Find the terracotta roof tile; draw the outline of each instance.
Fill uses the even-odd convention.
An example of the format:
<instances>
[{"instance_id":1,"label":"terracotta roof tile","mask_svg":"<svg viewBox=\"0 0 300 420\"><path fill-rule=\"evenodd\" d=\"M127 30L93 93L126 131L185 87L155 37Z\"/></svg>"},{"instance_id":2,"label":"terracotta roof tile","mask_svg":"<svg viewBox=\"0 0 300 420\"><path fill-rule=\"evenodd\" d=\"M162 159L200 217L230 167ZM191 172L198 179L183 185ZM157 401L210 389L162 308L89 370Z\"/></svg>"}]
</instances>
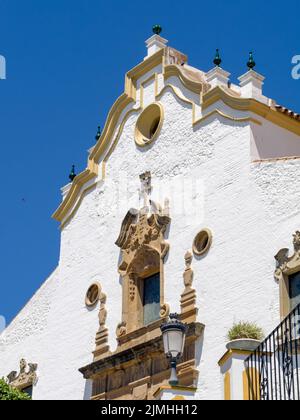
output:
<instances>
[{"instance_id":1,"label":"terracotta roof tile","mask_svg":"<svg viewBox=\"0 0 300 420\"><path fill-rule=\"evenodd\" d=\"M300 114L296 113L289 109L280 105L277 105L276 103L275 108L276 110L281 113L285 114L294 119L300 121Z\"/></svg>"}]
</instances>

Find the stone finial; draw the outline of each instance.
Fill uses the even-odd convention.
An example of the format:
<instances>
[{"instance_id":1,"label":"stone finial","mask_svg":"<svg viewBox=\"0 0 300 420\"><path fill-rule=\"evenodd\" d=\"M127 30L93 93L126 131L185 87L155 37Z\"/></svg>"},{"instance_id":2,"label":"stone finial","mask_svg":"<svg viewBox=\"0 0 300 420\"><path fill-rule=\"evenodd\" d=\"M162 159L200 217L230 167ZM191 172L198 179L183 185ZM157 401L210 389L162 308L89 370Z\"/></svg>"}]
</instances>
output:
<instances>
[{"instance_id":1,"label":"stone finial","mask_svg":"<svg viewBox=\"0 0 300 420\"><path fill-rule=\"evenodd\" d=\"M197 313L196 302L196 291L192 288L194 276L194 273L191 266L193 260L193 256L191 252L187 251L185 255L185 270L183 274L184 283L185 289L181 296L181 319L187 322L195 322Z\"/></svg>"},{"instance_id":2,"label":"stone finial","mask_svg":"<svg viewBox=\"0 0 300 420\"><path fill-rule=\"evenodd\" d=\"M249 59L247 63L247 68L248 66L249 70L253 70L256 66L256 64L254 60L253 53L254 52L250 52L249 55Z\"/></svg>"},{"instance_id":3,"label":"stone finial","mask_svg":"<svg viewBox=\"0 0 300 420\"><path fill-rule=\"evenodd\" d=\"M72 165L72 168L70 173L69 176L70 181L73 182L77 175L76 176L75 169L75 165Z\"/></svg>"},{"instance_id":4,"label":"stone finial","mask_svg":"<svg viewBox=\"0 0 300 420\"><path fill-rule=\"evenodd\" d=\"M101 128L99 125L97 131L95 138L95 139L97 143L101 137L102 131L101 133Z\"/></svg>"},{"instance_id":5,"label":"stone finial","mask_svg":"<svg viewBox=\"0 0 300 420\"><path fill-rule=\"evenodd\" d=\"M106 324L107 314L106 305L106 301L107 297L101 290L99 298L100 304L100 308L98 316L99 322L99 329L96 335L96 341L95 339L96 347L96 348L94 352L93 351L94 356L94 360L96 361L102 358L103 356L104 355L109 353L108 336L108 330L105 325Z\"/></svg>"},{"instance_id":6,"label":"stone finial","mask_svg":"<svg viewBox=\"0 0 300 420\"><path fill-rule=\"evenodd\" d=\"M191 287L193 282L193 271L191 267L193 256L191 252L190 251L186 251L188 252L185 255L185 261L186 267L185 271L183 275L184 279L184 283L186 288L187 289Z\"/></svg>"},{"instance_id":7,"label":"stone finial","mask_svg":"<svg viewBox=\"0 0 300 420\"><path fill-rule=\"evenodd\" d=\"M218 50L217 48L216 53L213 63L216 65L214 66L220 67L220 66L222 62L222 58L221 60L219 49Z\"/></svg>"},{"instance_id":8,"label":"stone finial","mask_svg":"<svg viewBox=\"0 0 300 420\"><path fill-rule=\"evenodd\" d=\"M162 27L159 25L154 25L152 29L153 33L156 35L160 35L162 31Z\"/></svg>"}]
</instances>

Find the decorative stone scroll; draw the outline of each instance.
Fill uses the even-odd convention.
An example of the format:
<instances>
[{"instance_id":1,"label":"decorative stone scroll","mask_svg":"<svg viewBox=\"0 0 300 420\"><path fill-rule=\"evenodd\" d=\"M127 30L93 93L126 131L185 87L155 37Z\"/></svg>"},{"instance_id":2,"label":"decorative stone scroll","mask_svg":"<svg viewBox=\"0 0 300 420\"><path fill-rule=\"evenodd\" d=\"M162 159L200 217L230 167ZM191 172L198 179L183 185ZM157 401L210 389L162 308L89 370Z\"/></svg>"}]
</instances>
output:
<instances>
[{"instance_id":1,"label":"decorative stone scroll","mask_svg":"<svg viewBox=\"0 0 300 420\"><path fill-rule=\"evenodd\" d=\"M194 276L194 273L191 267L193 256L189 250L185 255L185 263L186 267L183 274L185 289L181 296L181 319L187 322L195 322L198 309L196 307L196 291L192 288Z\"/></svg>"},{"instance_id":2,"label":"decorative stone scroll","mask_svg":"<svg viewBox=\"0 0 300 420\"><path fill-rule=\"evenodd\" d=\"M99 329L96 335L96 348L94 352L94 360L98 360L105 355L109 354L108 337L108 330L105 325L106 323L107 315L107 311L105 306L107 297L106 296L102 291L101 287L99 284L100 290L99 297L100 305L99 316L98 314L99 322Z\"/></svg>"},{"instance_id":3,"label":"decorative stone scroll","mask_svg":"<svg viewBox=\"0 0 300 420\"><path fill-rule=\"evenodd\" d=\"M289 249L285 248L280 250L275 257L277 263L277 267L274 276L275 280L279 283L280 289L280 295L281 317L283 318L287 316L291 311L289 294L289 276L290 276L300 271L300 233L298 230L293 236L293 240L294 252L292 256L289 256Z\"/></svg>"},{"instance_id":4,"label":"decorative stone scroll","mask_svg":"<svg viewBox=\"0 0 300 420\"><path fill-rule=\"evenodd\" d=\"M31 386L35 385L37 381L37 371L38 365L36 364L28 363L24 360L26 359L21 359L20 364L20 370L19 374L15 371L11 372L7 377L9 385L17 389L22 390Z\"/></svg>"}]
</instances>

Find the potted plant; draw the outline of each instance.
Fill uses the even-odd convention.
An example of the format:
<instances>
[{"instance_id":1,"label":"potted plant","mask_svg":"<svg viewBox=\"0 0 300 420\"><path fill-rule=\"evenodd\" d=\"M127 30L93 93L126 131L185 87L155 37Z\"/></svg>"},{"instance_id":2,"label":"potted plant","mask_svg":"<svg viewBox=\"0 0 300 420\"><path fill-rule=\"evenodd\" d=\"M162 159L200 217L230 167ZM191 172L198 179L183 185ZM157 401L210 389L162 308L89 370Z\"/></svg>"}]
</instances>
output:
<instances>
[{"instance_id":1,"label":"potted plant","mask_svg":"<svg viewBox=\"0 0 300 420\"><path fill-rule=\"evenodd\" d=\"M13 388L9 385L7 383L5 380L0 378L0 401L7 400L31 400L31 397L25 393Z\"/></svg>"},{"instance_id":2,"label":"potted plant","mask_svg":"<svg viewBox=\"0 0 300 420\"><path fill-rule=\"evenodd\" d=\"M241 350L254 351L259 346L261 342L264 338L264 333L262 329L255 323L247 322L240 322L233 325L233 327L229 331L227 337L229 342L226 346L228 350Z\"/></svg>"}]
</instances>

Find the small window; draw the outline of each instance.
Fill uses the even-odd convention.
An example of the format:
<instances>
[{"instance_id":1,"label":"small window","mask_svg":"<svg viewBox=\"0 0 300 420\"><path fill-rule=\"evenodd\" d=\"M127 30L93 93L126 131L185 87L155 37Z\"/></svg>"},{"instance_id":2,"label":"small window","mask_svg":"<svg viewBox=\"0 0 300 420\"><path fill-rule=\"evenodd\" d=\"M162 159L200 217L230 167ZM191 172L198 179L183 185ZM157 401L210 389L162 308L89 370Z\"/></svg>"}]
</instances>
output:
<instances>
[{"instance_id":1,"label":"small window","mask_svg":"<svg viewBox=\"0 0 300 420\"><path fill-rule=\"evenodd\" d=\"M291 309L292 311L299 303L300 305L300 272L297 273L289 276L289 293Z\"/></svg>"},{"instance_id":2,"label":"small window","mask_svg":"<svg viewBox=\"0 0 300 420\"><path fill-rule=\"evenodd\" d=\"M98 301L100 296L101 288L99 284L98 283L94 283L96 284L91 285L88 290L86 294L85 302L87 307L92 307L96 305Z\"/></svg>"},{"instance_id":3,"label":"small window","mask_svg":"<svg viewBox=\"0 0 300 420\"><path fill-rule=\"evenodd\" d=\"M144 318L144 325L147 325L160 319L160 273L154 275L143 280L144 285L143 286L144 294L143 298Z\"/></svg>"},{"instance_id":4,"label":"small window","mask_svg":"<svg viewBox=\"0 0 300 420\"><path fill-rule=\"evenodd\" d=\"M212 234L210 230L208 229L202 229L197 235L194 240L193 247L193 252L198 256L202 256L208 252L211 246L212 242Z\"/></svg>"},{"instance_id":5,"label":"small window","mask_svg":"<svg viewBox=\"0 0 300 420\"><path fill-rule=\"evenodd\" d=\"M156 140L162 128L164 119L164 109L160 103L157 102L152 104L145 108L138 118L135 129L135 140L138 146L142 147L148 145Z\"/></svg>"}]
</instances>

